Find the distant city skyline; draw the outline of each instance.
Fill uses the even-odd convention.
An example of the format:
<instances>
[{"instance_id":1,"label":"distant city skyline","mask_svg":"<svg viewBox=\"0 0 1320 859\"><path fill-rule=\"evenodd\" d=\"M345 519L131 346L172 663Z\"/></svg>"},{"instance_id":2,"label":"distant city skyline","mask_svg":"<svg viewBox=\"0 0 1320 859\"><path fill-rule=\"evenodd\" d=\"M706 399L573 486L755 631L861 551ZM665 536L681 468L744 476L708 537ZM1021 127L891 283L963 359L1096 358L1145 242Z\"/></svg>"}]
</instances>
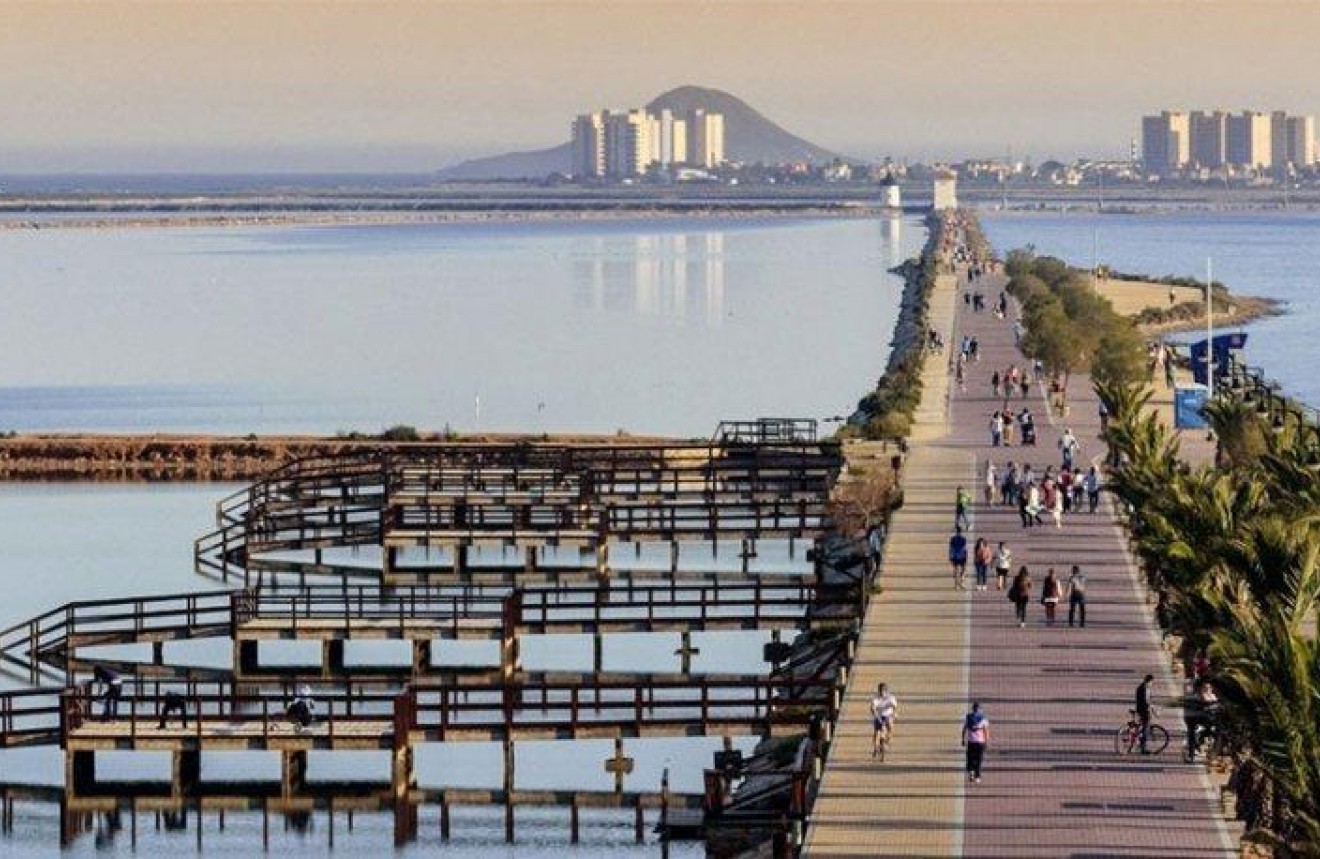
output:
<instances>
[{"instance_id":1,"label":"distant city skyline","mask_svg":"<svg viewBox=\"0 0 1320 859\"><path fill-rule=\"evenodd\" d=\"M0 5L0 172L432 171L467 157L557 145L569 139L564 120L588 105L619 108L643 103L669 88L688 83L731 91L792 132L829 149L868 159L930 160L959 157L1029 156L1035 158L1126 157L1132 140L1141 138L1140 117L1173 106L1249 104L1303 115L1320 114L1320 98L1306 72L1320 34L1320 4L1155 0L1135 6L1097 0L873 2L762 2L514 0L381 0L377 2L169 2L8 0Z\"/></svg>"}]
</instances>

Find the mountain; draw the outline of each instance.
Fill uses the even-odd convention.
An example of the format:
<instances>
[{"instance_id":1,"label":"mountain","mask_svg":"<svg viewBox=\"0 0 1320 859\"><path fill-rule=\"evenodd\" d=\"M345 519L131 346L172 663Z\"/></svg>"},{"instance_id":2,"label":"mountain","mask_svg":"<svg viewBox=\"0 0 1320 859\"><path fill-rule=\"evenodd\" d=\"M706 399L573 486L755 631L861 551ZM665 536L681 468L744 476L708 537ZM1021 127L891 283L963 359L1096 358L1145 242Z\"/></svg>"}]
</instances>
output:
<instances>
[{"instance_id":1,"label":"mountain","mask_svg":"<svg viewBox=\"0 0 1320 859\"><path fill-rule=\"evenodd\" d=\"M776 163L806 161L826 163L840 156L790 133L761 114L741 99L720 90L691 86L683 86L666 92L647 104L647 109L654 113L666 108L681 116L699 108L725 115L725 154L729 161Z\"/></svg>"},{"instance_id":2,"label":"mountain","mask_svg":"<svg viewBox=\"0 0 1320 859\"><path fill-rule=\"evenodd\" d=\"M802 161L824 163L841 156L790 133L764 116L742 100L724 91L694 86L682 86L662 94L647 104L647 109L655 113L665 108L682 115L699 108L725 115L725 155L731 161L776 163ZM533 179L571 171L571 144L565 143L548 149L510 153L466 161L440 170L439 179L446 180Z\"/></svg>"}]
</instances>

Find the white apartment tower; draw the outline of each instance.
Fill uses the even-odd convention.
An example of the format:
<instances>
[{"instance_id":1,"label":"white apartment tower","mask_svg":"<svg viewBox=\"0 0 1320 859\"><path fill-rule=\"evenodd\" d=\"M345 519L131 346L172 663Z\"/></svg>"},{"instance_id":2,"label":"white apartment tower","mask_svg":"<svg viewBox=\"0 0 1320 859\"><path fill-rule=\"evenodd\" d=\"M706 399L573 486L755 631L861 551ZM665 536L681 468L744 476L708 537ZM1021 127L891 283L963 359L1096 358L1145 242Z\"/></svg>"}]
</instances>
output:
<instances>
[{"instance_id":1,"label":"white apartment tower","mask_svg":"<svg viewBox=\"0 0 1320 859\"><path fill-rule=\"evenodd\" d=\"M702 109L693 110L688 120L689 140L687 161L695 167L713 168L725 161L725 151L724 118L723 114L708 112Z\"/></svg>"},{"instance_id":2,"label":"white apartment tower","mask_svg":"<svg viewBox=\"0 0 1320 859\"><path fill-rule=\"evenodd\" d=\"M688 149L688 124L686 120L675 117L671 110L665 109L652 119L653 125L652 130L653 160L666 167L686 162Z\"/></svg>"},{"instance_id":3,"label":"white apartment tower","mask_svg":"<svg viewBox=\"0 0 1320 859\"><path fill-rule=\"evenodd\" d=\"M602 111L580 115L572 123L572 174L578 178L598 178L606 175L605 126L608 114Z\"/></svg>"},{"instance_id":4,"label":"white apartment tower","mask_svg":"<svg viewBox=\"0 0 1320 859\"><path fill-rule=\"evenodd\" d=\"M1187 113L1165 111L1158 115L1142 117L1142 143L1143 161L1147 172L1161 176L1169 176L1186 166L1190 159L1190 120Z\"/></svg>"},{"instance_id":5,"label":"white apartment tower","mask_svg":"<svg viewBox=\"0 0 1320 859\"><path fill-rule=\"evenodd\" d=\"M645 110L633 110L625 113L610 114L605 121L605 172L607 176L618 178L629 178L644 175L652 162L652 118Z\"/></svg>"}]
</instances>

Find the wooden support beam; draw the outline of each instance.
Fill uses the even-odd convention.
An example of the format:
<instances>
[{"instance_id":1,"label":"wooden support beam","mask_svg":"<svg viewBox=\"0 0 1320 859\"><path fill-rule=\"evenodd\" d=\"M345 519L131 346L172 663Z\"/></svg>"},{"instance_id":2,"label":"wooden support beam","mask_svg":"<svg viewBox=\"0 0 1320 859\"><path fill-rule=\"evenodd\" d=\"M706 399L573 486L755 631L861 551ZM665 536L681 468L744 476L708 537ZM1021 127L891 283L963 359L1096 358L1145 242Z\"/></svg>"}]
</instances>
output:
<instances>
[{"instance_id":1,"label":"wooden support beam","mask_svg":"<svg viewBox=\"0 0 1320 859\"><path fill-rule=\"evenodd\" d=\"M201 765L200 760L200 751L194 750L176 750L172 752L171 771L171 795L177 798L188 796L195 794L199 786Z\"/></svg>"},{"instance_id":2,"label":"wooden support beam","mask_svg":"<svg viewBox=\"0 0 1320 859\"><path fill-rule=\"evenodd\" d=\"M303 792L306 786L307 762L307 751L298 749L286 749L281 752L281 793L283 798L287 799Z\"/></svg>"}]
</instances>

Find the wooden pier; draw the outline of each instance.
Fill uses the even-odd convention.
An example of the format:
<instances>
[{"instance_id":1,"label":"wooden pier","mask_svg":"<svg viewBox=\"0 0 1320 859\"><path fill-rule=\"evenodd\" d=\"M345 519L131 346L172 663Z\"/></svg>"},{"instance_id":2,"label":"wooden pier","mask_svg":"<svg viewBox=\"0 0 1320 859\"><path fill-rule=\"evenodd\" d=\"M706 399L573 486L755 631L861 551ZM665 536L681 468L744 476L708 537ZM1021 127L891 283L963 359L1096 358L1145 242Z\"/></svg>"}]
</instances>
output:
<instances>
[{"instance_id":1,"label":"wooden pier","mask_svg":"<svg viewBox=\"0 0 1320 859\"><path fill-rule=\"evenodd\" d=\"M238 577L250 586L259 573L354 577L373 576L390 585L472 578L527 581L536 573L549 580L611 577L610 549L621 543L662 543L670 545L670 576L686 575L679 562L679 543L695 541L739 546L745 572L758 540L781 539L810 542L826 530L825 505L842 461L837 443L816 441L814 421L777 421L727 425L710 441L576 446L548 444L496 445L448 444L298 461L218 503L216 530L196 541L195 554L198 571L227 581ZM469 562L474 549L514 550L517 562L482 566ZM379 550L379 564L347 563L329 550ZM407 563L404 551L419 548L444 559L442 563ZM576 554L576 558L547 565L539 557L548 548ZM309 551L311 559L289 557Z\"/></svg>"},{"instance_id":2,"label":"wooden pier","mask_svg":"<svg viewBox=\"0 0 1320 859\"><path fill-rule=\"evenodd\" d=\"M173 757L172 777L161 802L221 803L199 780L202 751L266 751L281 756L280 785L250 792L296 806L312 793L306 782L307 755L345 750L378 750L390 756L388 792L399 833L415 832L419 798L439 796L446 835L448 802L504 802L507 838L512 840L514 805L561 801L571 806L575 839L578 807L596 803L637 809L637 822L655 795L625 797L625 738L720 736L729 750L734 736L813 737L811 763L799 765L787 781L760 770L749 793L728 788L704 798L704 815L729 823L739 815L780 814L764 824L784 845L789 816L801 826L849 670L874 568L868 548L832 537L827 504L842 461L838 445L815 439L815 422L776 420L724 424L712 440L581 445L433 445L297 461L218 504L217 529L195 545L198 570L238 588L71 603L0 632L0 667L37 687L0 694L0 748L56 744L65 751L65 808L119 808L119 786L97 782L95 757L104 751L165 751ZM577 791L522 791L513 778L514 747L522 741L613 738L616 790L605 799ZM492 741L504 747L504 787L493 791L427 793L416 786L414 756L421 744ZM769 630L763 673L726 676L693 672L694 633L711 630ZM603 640L612 633L678 633L677 668L625 673L605 671ZM519 657L527 637L587 634L594 644L591 666L575 671L526 671ZM165 648L174 641L223 640L233 656L224 668L174 663ZM495 664L437 665L435 643L460 640L498 641ZM346 646L359 641L404 641L407 658L384 664L349 661ZM758 573L751 563L766 540L787 540L798 572ZM670 563L659 569L616 567L610 551L666 546ZM277 641L319 644L319 656L306 663L265 662L262 649ZM685 543L736 548L738 564L694 564L679 547ZM316 708L313 724L300 728L289 716L290 701L307 685ZM87 679L95 666L119 673L122 693L112 701ZM514 563L474 557L496 547Z\"/></svg>"}]
</instances>

